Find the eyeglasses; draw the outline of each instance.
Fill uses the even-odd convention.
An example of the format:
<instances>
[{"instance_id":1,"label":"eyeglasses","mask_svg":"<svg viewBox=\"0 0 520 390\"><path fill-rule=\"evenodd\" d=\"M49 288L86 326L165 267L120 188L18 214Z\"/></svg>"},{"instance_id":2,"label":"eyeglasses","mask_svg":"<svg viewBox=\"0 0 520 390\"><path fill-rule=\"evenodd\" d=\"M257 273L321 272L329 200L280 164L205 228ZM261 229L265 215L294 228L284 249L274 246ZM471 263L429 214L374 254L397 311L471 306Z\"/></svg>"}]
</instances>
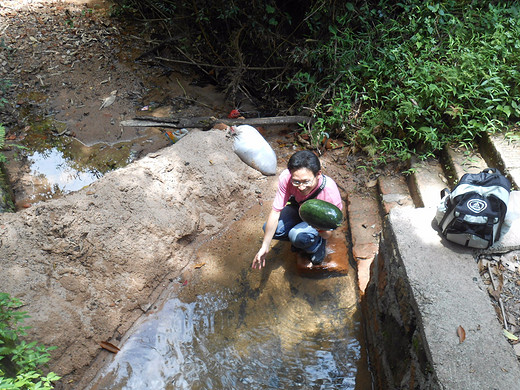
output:
<instances>
[{"instance_id":1,"label":"eyeglasses","mask_svg":"<svg viewBox=\"0 0 520 390\"><path fill-rule=\"evenodd\" d=\"M309 186L312 182L312 180L310 180L300 181L291 179L291 184L296 187L305 186L305 187Z\"/></svg>"}]
</instances>

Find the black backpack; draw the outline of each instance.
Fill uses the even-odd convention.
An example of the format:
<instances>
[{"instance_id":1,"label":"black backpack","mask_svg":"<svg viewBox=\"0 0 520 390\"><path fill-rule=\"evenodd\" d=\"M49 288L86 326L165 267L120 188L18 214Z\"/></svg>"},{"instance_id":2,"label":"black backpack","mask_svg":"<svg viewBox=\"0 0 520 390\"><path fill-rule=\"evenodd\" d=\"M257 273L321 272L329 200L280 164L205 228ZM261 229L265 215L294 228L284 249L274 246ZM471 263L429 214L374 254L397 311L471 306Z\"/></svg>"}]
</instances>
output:
<instances>
[{"instance_id":1,"label":"black backpack","mask_svg":"<svg viewBox=\"0 0 520 390\"><path fill-rule=\"evenodd\" d=\"M441 192L442 201L437 210L437 220L443 236L448 240L467 247L486 249L499 240L502 225L505 219L511 186L510 181L495 168L487 168L476 174L464 174L451 193L447 188Z\"/></svg>"}]
</instances>

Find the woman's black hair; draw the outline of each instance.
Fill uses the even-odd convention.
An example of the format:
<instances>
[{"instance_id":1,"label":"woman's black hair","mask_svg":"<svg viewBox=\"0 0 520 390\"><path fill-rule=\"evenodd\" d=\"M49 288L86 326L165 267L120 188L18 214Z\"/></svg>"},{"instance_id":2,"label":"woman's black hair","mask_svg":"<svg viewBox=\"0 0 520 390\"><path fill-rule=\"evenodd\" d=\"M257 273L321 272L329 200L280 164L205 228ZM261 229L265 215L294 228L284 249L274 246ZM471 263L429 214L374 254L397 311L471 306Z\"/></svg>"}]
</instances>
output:
<instances>
[{"instance_id":1,"label":"woman's black hair","mask_svg":"<svg viewBox=\"0 0 520 390\"><path fill-rule=\"evenodd\" d=\"M291 173L299 169L304 168L308 169L316 176L321 169L321 165L319 160L317 156L312 152L308 150L303 150L295 153L291 156L288 162L288 168Z\"/></svg>"}]
</instances>

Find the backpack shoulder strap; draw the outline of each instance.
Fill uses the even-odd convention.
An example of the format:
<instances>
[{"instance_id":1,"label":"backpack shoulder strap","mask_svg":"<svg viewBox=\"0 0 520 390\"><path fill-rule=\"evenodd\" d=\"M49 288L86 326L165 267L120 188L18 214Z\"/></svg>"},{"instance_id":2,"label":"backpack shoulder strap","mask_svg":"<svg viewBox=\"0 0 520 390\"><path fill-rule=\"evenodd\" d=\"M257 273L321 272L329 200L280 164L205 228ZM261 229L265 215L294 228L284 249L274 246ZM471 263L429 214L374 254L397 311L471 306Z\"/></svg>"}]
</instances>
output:
<instances>
[{"instance_id":1,"label":"backpack shoulder strap","mask_svg":"<svg viewBox=\"0 0 520 390\"><path fill-rule=\"evenodd\" d=\"M307 200L316 198L317 195L325 188L326 184L326 176L322 174L323 178L321 185L307 198L301 202L297 202L293 196L292 195L288 202L295 206L298 207Z\"/></svg>"},{"instance_id":2,"label":"backpack shoulder strap","mask_svg":"<svg viewBox=\"0 0 520 390\"><path fill-rule=\"evenodd\" d=\"M322 174L321 176L323 176L323 179L320 186L312 193L313 194L306 199L313 199L318 196L319 193L324 189L327 184L327 176L326 176Z\"/></svg>"},{"instance_id":3,"label":"backpack shoulder strap","mask_svg":"<svg viewBox=\"0 0 520 390\"><path fill-rule=\"evenodd\" d=\"M316 198L317 195L325 188L326 184L326 176L322 174L323 178L321 185L313 192L311 196L310 196L305 200Z\"/></svg>"}]
</instances>

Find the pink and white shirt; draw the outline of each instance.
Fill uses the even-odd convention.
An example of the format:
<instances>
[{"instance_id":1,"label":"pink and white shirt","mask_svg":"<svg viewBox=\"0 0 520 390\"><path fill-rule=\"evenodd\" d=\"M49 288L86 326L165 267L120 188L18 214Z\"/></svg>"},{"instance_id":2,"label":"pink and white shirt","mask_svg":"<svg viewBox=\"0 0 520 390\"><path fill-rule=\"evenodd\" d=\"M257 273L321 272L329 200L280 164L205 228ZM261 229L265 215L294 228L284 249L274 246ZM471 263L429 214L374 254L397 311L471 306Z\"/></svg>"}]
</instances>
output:
<instances>
[{"instance_id":1,"label":"pink and white shirt","mask_svg":"<svg viewBox=\"0 0 520 390\"><path fill-rule=\"evenodd\" d=\"M311 193L303 197L296 187L291 184L291 172L286 168L279 176L278 185L278 189L274 199L272 208L277 211L281 211L284 207L291 196L294 196L296 200L299 204L311 196L314 191L320 187L323 181L323 175L320 175L317 187ZM322 191L316 196L316 199L324 200L336 206L340 209L342 209L342 199L337 185L334 180L327 176L326 184Z\"/></svg>"}]
</instances>

